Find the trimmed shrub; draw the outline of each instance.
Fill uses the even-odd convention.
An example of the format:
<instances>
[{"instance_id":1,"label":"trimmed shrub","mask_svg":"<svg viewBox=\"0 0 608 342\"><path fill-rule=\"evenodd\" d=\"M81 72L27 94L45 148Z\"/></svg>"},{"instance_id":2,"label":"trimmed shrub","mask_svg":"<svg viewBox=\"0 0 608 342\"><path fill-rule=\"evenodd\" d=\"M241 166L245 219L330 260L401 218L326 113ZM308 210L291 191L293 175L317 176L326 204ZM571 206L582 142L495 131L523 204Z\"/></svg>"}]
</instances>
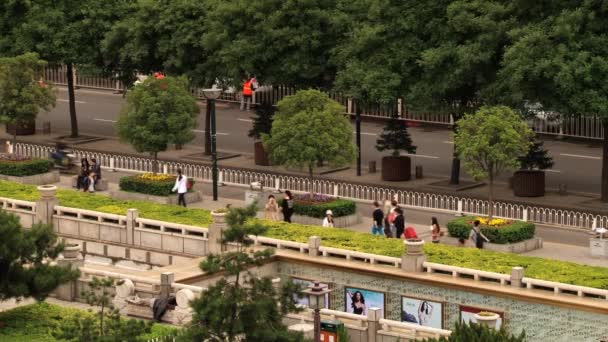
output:
<instances>
[{"instance_id":1,"label":"trimmed shrub","mask_svg":"<svg viewBox=\"0 0 608 342\"><path fill-rule=\"evenodd\" d=\"M14 176L19 177L35 175L44 173L49 172L52 166L52 162L47 159L12 159L4 158L0 154L0 174L10 176Z\"/></svg>"},{"instance_id":2,"label":"trimmed shrub","mask_svg":"<svg viewBox=\"0 0 608 342\"><path fill-rule=\"evenodd\" d=\"M176 176L161 174L156 174L156 175L147 173L147 174L138 175L123 177L120 179L119 184L120 189L124 191L142 193L157 196L169 196L173 194L172 189L175 184ZM189 182L193 186L195 181L191 178L189 178Z\"/></svg>"},{"instance_id":3,"label":"trimmed shrub","mask_svg":"<svg viewBox=\"0 0 608 342\"><path fill-rule=\"evenodd\" d=\"M535 225L529 222L513 221L512 222L501 226L492 226L481 224L481 231L492 243L501 244L515 243L533 238L535 234ZM467 216L463 217L457 218L447 223L448 231L451 237L462 239L468 239L473 223L477 218L472 216Z\"/></svg>"},{"instance_id":4,"label":"trimmed shrub","mask_svg":"<svg viewBox=\"0 0 608 342\"><path fill-rule=\"evenodd\" d=\"M457 321L449 337L444 337L433 339L427 339L426 342L526 342L525 332L523 330L519 336L511 335L502 325L500 330L492 329L482 325L473 323L467 324Z\"/></svg>"},{"instance_id":5,"label":"trimmed shrub","mask_svg":"<svg viewBox=\"0 0 608 342\"><path fill-rule=\"evenodd\" d=\"M326 210L331 210L333 214L333 217L341 217L356 214L356 204L354 201L343 199L337 199L333 197L315 194L311 200L310 195L295 196L294 201L294 213L298 215L320 218L324 218ZM283 199L279 199L279 206L281 206Z\"/></svg>"}]
</instances>

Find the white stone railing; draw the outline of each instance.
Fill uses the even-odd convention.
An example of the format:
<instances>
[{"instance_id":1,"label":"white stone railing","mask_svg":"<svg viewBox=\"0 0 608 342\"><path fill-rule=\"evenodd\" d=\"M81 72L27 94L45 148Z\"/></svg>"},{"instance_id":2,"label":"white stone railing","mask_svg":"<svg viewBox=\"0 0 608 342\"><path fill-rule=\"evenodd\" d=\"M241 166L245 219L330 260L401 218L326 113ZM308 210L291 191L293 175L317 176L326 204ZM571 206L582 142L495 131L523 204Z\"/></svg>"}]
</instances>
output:
<instances>
[{"instance_id":1,"label":"white stone railing","mask_svg":"<svg viewBox=\"0 0 608 342\"><path fill-rule=\"evenodd\" d=\"M136 218L137 228L142 229L150 229L167 233L189 236L194 236L207 239L208 237L208 228L199 227L180 224L163 221L154 220L142 218Z\"/></svg>"},{"instance_id":2,"label":"white stone railing","mask_svg":"<svg viewBox=\"0 0 608 342\"><path fill-rule=\"evenodd\" d=\"M114 279L118 281L125 280L130 280L134 284L137 291L141 291L149 293L155 293L159 291L159 287L161 284L160 279L153 279L146 277L142 277L129 274L96 269L92 268L84 267L78 267L81 273L79 281L90 281L94 277L101 277Z\"/></svg>"},{"instance_id":3,"label":"white stone railing","mask_svg":"<svg viewBox=\"0 0 608 342\"><path fill-rule=\"evenodd\" d=\"M321 246L319 250L322 256L326 257L330 256L343 258L350 261L360 261L372 264L389 264L396 267L400 267L401 263L401 259L393 257L354 251L330 247Z\"/></svg>"},{"instance_id":4,"label":"white stone railing","mask_svg":"<svg viewBox=\"0 0 608 342\"><path fill-rule=\"evenodd\" d=\"M261 245L278 249L286 249L299 251L301 253L308 253L308 249L309 247L307 243L302 243L291 241L277 239L260 236L256 236L250 235L249 237L253 240L255 245Z\"/></svg>"},{"instance_id":5,"label":"white stone railing","mask_svg":"<svg viewBox=\"0 0 608 342\"><path fill-rule=\"evenodd\" d=\"M454 278L460 278L463 276L469 276L465 278L469 280L472 276L474 281L480 281L489 280L493 282L497 282L504 286L510 283L511 279L510 275L500 273L477 270L453 266L434 263L428 262L424 262L423 265L426 269L428 273L436 273L434 272L449 273Z\"/></svg>"},{"instance_id":6,"label":"white stone railing","mask_svg":"<svg viewBox=\"0 0 608 342\"><path fill-rule=\"evenodd\" d=\"M438 329L405 322L400 322L384 319L380 319L379 322L382 328L377 334L398 337L403 337L408 339L417 340L428 338L439 338L443 336L450 336L451 331L442 329Z\"/></svg>"},{"instance_id":7,"label":"white stone railing","mask_svg":"<svg viewBox=\"0 0 608 342\"><path fill-rule=\"evenodd\" d=\"M363 328L367 327L368 320L368 316L359 315L335 310L325 309L320 310L321 315L326 317L332 320L339 320L346 323L351 327L359 328L359 327Z\"/></svg>"},{"instance_id":8,"label":"white stone railing","mask_svg":"<svg viewBox=\"0 0 608 342\"><path fill-rule=\"evenodd\" d=\"M36 210L36 202L24 201L15 199L0 197L0 202L1 208L5 210L18 211L34 213Z\"/></svg>"},{"instance_id":9,"label":"white stone railing","mask_svg":"<svg viewBox=\"0 0 608 342\"><path fill-rule=\"evenodd\" d=\"M55 216L59 218L77 219L80 220L91 221L102 224L109 224L117 226L126 227L126 216L107 213L102 212L70 207L59 206L55 206Z\"/></svg>"},{"instance_id":10,"label":"white stone railing","mask_svg":"<svg viewBox=\"0 0 608 342\"><path fill-rule=\"evenodd\" d=\"M555 294L570 293L577 295L579 297L587 297L602 298L608 300L608 290L594 288L554 282L524 277L521 282L526 286L527 289L548 289L554 292Z\"/></svg>"}]
</instances>

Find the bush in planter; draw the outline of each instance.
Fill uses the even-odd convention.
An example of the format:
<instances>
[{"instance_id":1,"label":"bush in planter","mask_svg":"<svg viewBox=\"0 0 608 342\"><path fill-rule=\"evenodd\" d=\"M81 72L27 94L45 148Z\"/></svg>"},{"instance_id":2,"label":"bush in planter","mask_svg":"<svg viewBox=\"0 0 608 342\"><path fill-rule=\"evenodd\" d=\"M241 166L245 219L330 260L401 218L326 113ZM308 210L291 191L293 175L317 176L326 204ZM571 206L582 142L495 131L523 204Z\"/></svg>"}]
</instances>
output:
<instances>
[{"instance_id":1,"label":"bush in planter","mask_svg":"<svg viewBox=\"0 0 608 342\"><path fill-rule=\"evenodd\" d=\"M23 176L29 176L49 172L52 166L52 162L47 159L34 159L17 155L7 154L0 154L0 174L10 176L22 177Z\"/></svg>"},{"instance_id":2,"label":"bush in planter","mask_svg":"<svg viewBox=\"0 0 608 342\"><path fill-rule=\"evenodd\" d=\"M261 140L262 134L270 135L272 127L273 116L277 109L270 102L264 102L257 106L256 106L254 118L252 117L253 122L252 127L248 132L248 136L255 139L254 148L254 156L255 164L265 166L270 165L269 156Z\"/></svg>"},{"instance_id":3,"label":"bush in planter","mask_svg":"<svg viewBox=\"0 0 608 342\"><path fill-rule=\"evenodd\" d=\"M386 156L382 158L382 179L386 181L394 181L409 180L411 177L411 165L410 158L406 156L400 156L400 151L404 151L412 154L416 153L416 146L413 145L411 138L408 132L406 123L398 118L396 114L391 117L380 136L377 140L376 149L381 152L387 150L392 150L391 156Z\"/></svg>"},{"instance_id":4,"label":"bush in planter","mask_svg":"<svg viewBox=\"0 0 608 342\"><path fill-rule=\"evenodd\" d=\"M464 216L448 222L447 226L450 236L457 238L468 239L471 230L473 226L473 222L478 219L481 221L481 229L483 234L493 243L501 244L514 243L533 238L535 233L535 225L529 222L515 221L509 221L501 219L495 219L489 220L471 216Z\"/></svg>"},{"instance_id":5,"label":"bush in planter","mask_svg":"<svg viewBox=\"0 0 608 342\"><path fill-rule=\"evenodd\" d=\"M134 192L158 196L169 196L173 194L172 189L175 184L176 176L161 174L149 174L145 174L132 176L122 177L119 182L120 189L124 191ZM189 178L189 182L193 186L195 181L191 178Z\"/></svg>"},{"instance_id":6,"label":"bush in planter","mask_svg":"<svg viewBox=\"0 0 608 342\"><path fill-rule=\"evenodd\" d=\"M324 218L326 210L331 210L333 214L333 217L341 217L356 214L356 204L354 201L343 199L338 199L333 197L317 194L311 196L308 192L307 194L299 195L294 196L294 213L298 215L320 218ZM282 203L283 199L279 199L279 207Z\"/></svg>"},{"instance_id":7,"label":"bush in planter","mask_svg":"<svg viewBox=\"0 0 608 342\"><path fill-rule=\"evenodd\" d=\"M548 151L543 148L543 141L538 141L533 138L529 149L526 155L518 158L520 165L520 170L515 172L512 183L515 196L532 197L544 196L545 192L545 175L543 170L553 167L553 159L548 155Z\"/></svg>"}]
</instances>

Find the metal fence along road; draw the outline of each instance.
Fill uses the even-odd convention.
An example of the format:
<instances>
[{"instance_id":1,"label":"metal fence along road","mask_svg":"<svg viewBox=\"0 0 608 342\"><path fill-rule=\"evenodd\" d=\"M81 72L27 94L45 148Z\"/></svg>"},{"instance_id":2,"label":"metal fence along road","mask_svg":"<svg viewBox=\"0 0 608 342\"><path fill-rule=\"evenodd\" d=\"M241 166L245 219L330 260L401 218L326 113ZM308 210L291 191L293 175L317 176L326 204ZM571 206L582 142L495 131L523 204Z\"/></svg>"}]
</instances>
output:
<instances>
[{"instance_id":1,"label":"metal fence along road","mask_svg":"<svg viewBox=\"0 0 608 342\"><path fill-rule=\"evenodd\" d=\"M263 187L300 192L313 192L365 202L380 201L395 198L402 205L406 207L444 212L456 214L487 215L489 207L489 201L451 195L427 193L400 189L319 179L312 181L308 178L290 175L275 174L230 168L219 168L219 181L224 184L249 187L252 182L261 182ZM492 209L493 213L496 217L534 222L539 224L561 226L582 230L608 226L608 216L584 212L511 203L495 202ZM104 153L75 149L76 160L83 158L95 158L104 168L140 172L153 172L153 159L125 155ZM187 176L206 181L211 181L211 167L192 163L159 160L159 171L166 174L176 174L177 169L181 169ZM32 157L46 158L55 149L50 146L18 143L16 147L16 153Z\"/></svg>"}]
</instances>

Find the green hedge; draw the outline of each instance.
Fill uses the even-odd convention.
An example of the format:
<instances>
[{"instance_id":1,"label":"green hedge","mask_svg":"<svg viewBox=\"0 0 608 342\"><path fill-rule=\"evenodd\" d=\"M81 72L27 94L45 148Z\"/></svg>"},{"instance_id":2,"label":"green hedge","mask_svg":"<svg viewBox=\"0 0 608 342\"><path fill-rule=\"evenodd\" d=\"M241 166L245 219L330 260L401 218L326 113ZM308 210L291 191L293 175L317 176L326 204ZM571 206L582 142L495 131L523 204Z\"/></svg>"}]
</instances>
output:
<instances>
[{"instance_id":1,"label":"green hedge","mask_svg":"<svg viewBox=\"0 0 608 342\"><path fill-rule=\"evenodd\" d=\"M427 243L424 247L428 260L431 262L486 271L510 274L512 267L519 266L524 267L526 277L603 289L608 289L608 269L603 267L597 267L536 257L532 257L509 253L503 253L473 248L467 248L438 244ZM360 232L334 228L328 228L261 220L270 228L263 236L306 243L309 236L315 235L321 237L323 246L339 248L400 258L404 250L402 239L389 239Z\"/></svg>"},{"instance_id":2,"label":"green hedge","mask_svg":"<svg viewBox=\"0 0 608 342\"><path fill-rule=\"evenodd\" d=\"M52 332L59 328L65 321L79 315L92 315L92 312L45 303L27 305L6 311L0 313L0 321L4 325L0 330L0 341L23 342L53 342L58 341L52 336ZM145 335L141 336L141 341L145 341L156 338L171 335L177 332L175 328L167 325L159 324L154 324L150 333Z\"/></svg>"},{"instance_id":3,"label":"green hedge","mask_svg":"<svg viewBox=\"0 0 608 342\"><path fill-rule=\"evenodd\" d=\"M535 234L535 224L528 222L514 221L510 224L498 228L481 225L481 231L492 243L501 244L515 243L533 238ZM477 218L470 216L457 218L447 223L447 228L450 236L457 238L468 239L472 227L472 223Z\"/></svg>"},{"instance_id":4,"label":"green hedge","mask_svg":"<svg viewBox=\"0 0 608 342\"><path fill-rule=\"evenodd\" d=\"M315 204L311 204L295 201L294 206L294 213L298 215L320 218L324 218L326 210L331 210L333 214L333 217L341 217L356 214L356 204L354 201L342 199L337 199L330 202L323 202ZM279 206L281 206L283 199L279 199Z\"/></svg>"},{"instance_id":5,"label":"green hedge","mask_svg":"<svg viewBox=\"0 0 608 342\"><path fill-rule=\"evenodd\" d=\"M171 191L175 184L175 177L164 181L142 179L138 174L134 176L129 176L120 178L119 185L120 189L124 191L142 193L157 196L169 196L176 193ZM195 182L193 178L189 178L189 183L193 186Z\"/></svg>"},{"instance_id":6,"label":"green hedge","mask_svg":"<svg viewBox=\"0 0 608 342\"><path fill-rule=\"evenodd\" d=\"M192 208L186 208L175 205L166 205L143 201L128 201L116 200L106 196L63 189L58 189L57 194L61 206L86 209L114 214L125 215L128 209L133 208L138 209L140 217L202 227L207 227L212 222L211 213L207 210ZM28 201L36 201L39 197L39 193L35 186L15 183L14 182L0 181L0 197L4 197L18 199Z\"/></svg>"},{"instance_id":7,"label":"green hedge","mask_svg":"<svg viewBox=\"0 0 608 342\"><path fill-rule=\"evenodd\" d=\"M52 162L47 159L32 159L25 161L12 161L0 160L0 174L10 176L16 176L18 177L35 175L44 173L49 172L52 166Z\"/></svg>"}]
</instances>

